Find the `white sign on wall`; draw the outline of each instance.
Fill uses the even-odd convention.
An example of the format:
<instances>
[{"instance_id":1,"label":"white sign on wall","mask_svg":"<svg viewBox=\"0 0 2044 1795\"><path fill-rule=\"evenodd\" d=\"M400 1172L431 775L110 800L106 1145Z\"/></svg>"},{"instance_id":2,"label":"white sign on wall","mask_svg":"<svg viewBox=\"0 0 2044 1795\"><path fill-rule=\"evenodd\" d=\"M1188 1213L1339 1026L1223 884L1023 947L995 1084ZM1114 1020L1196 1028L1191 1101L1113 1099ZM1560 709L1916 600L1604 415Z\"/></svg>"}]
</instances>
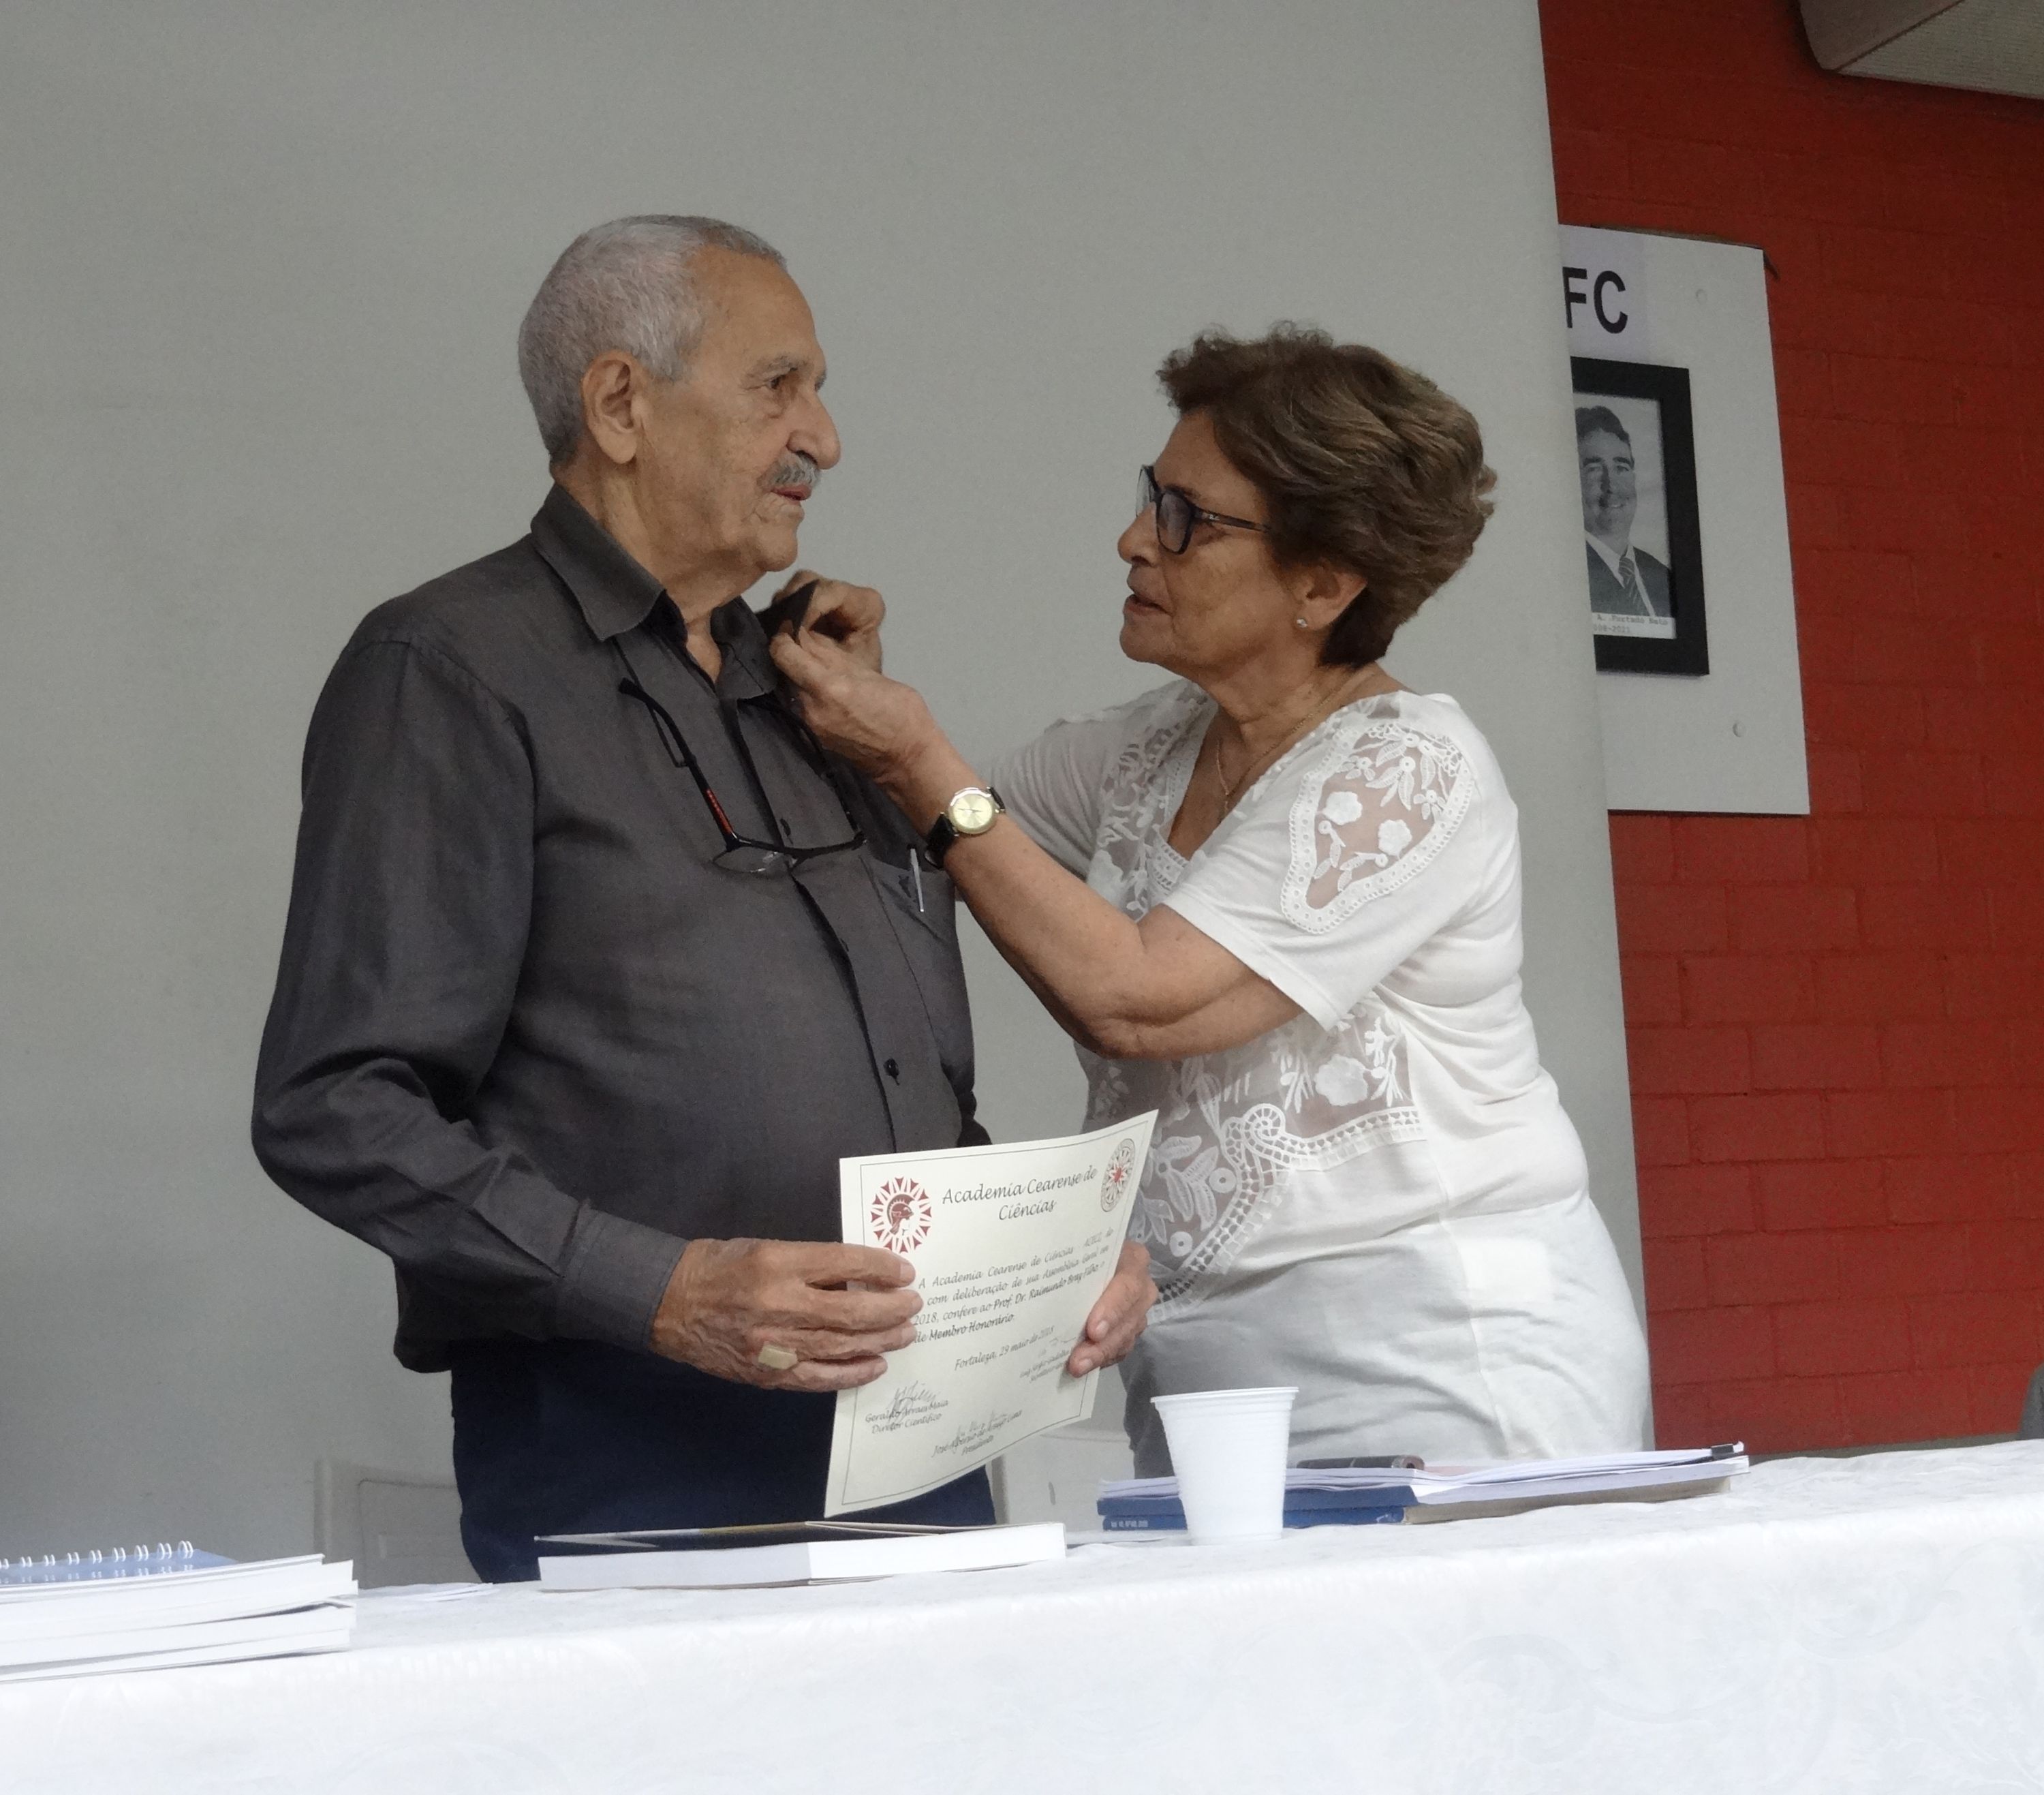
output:
<instances>
[{"instance_id":1,"label":"white sign on wall","mask_svg":"<svg viewBox=\"0 0 2044 1795\"><path fill-rule=\"evenodd\" d=\"M1597 682L1609 808L1623 810L1803 814L1809 807L1792 576L1763 256L1758 248L1653 234L1564 227L1561 232L1562 308L1572 360L1639 364L1639 380L1686 393L1693 475L1664 479L1656 492L1636 467L1618 527L1613 518L1609 413L1618 413L1634 445L1650 443L1634 414L1608 395L1632 383L1578 371L1578 457L1582 488L1588 604L1621 604L1596 592L1623 590L1649 615L1656 609L1662 553L1671 555L1680 588L1684 485L1693 487L1692 576L1708 598L1708 673L1601 671ZM1654 457L1642 448L1636 459L1650 475ZM1672 548L1657 552L1656 518Z\"/></svg>"},{"instance_id":2,"label":"white sign on wall","mask_svg":"<svg viewBox=\"0 0 2044 1795\"><path fill-rule=\"evenodd\" d=\"M1642 239L1633 233L1562 227L1564 309L1570 355L1647 362L1654 360Z\"/></svg>"}]
</instances>

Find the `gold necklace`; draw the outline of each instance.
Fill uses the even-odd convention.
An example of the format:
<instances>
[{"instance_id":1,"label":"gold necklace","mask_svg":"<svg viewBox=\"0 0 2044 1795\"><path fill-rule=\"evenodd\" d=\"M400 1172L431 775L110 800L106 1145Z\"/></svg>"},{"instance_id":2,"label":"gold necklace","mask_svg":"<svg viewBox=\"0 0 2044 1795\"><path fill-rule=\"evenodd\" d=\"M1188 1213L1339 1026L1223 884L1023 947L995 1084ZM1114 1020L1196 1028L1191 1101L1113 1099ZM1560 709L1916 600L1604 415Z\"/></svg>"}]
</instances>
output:
<instances>
[{"instance_id":1,"label":"gold necklace","mask_svg":"<svg viewBox=\"0 0 2044 1795\"><path fill-rule=\"evenodd\" d=\"M1220 814L1224 817L1231 809L1235 795L1254 777L1270 767L1301 736L1350 701L1348 688L1365 682L1370 669L1365 669L1336 689L1333 699L1309 710L1305 717L1258 759L1252 760L1235 781L1229 781L1222 767L1222 750L1217 738L1214 743L1212 764L1220 798Z\"/></svg>"}]
</instances>

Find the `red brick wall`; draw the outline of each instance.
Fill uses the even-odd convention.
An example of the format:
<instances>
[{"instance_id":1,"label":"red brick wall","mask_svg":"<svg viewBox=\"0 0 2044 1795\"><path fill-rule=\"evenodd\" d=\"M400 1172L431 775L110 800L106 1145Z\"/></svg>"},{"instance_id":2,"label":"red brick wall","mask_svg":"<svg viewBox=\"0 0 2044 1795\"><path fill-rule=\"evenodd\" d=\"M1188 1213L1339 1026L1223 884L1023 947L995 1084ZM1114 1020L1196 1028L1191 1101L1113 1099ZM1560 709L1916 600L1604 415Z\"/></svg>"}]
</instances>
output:
<instances>
[{"instance_id":1,"label":"red brick wall","mask_svg":"<svg viewBox=\"0 0 2044 1795\"><path fill-rule=\"evenodd\" d=\"M1770 286L1814 810L1809 819L1618 815L1612 821L1658 1428L1671 1443L1738 1436L1765 1450L2012 1430L2027 1377L2044 1357L2044 103L1825 75L1809 58L1792 0L1542 0L1560 213L1566 222L1685 231L1763 246L1779 276Z\"/></svg>"}]
</instances>

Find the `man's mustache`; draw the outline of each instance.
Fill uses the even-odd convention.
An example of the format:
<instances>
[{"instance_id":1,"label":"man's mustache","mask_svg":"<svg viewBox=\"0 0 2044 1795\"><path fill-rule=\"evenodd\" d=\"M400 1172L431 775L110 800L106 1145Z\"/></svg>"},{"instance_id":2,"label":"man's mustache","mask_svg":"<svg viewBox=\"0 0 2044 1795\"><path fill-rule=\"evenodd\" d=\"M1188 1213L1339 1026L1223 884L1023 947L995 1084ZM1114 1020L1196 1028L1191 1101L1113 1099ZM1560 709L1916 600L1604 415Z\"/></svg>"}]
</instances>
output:
<instances>
[{"instance_id":1,"label":"man's mustache","mask_svg":"<svg viewBox=\"0 0 2044 1795\"><path fill-rule=\"evenodd\" d=\"M822 471L816 460L800 452L790 452L774 465L765 484L772 490L798 486L813 492L820 482Z\"/></svg>"}]
</instances>

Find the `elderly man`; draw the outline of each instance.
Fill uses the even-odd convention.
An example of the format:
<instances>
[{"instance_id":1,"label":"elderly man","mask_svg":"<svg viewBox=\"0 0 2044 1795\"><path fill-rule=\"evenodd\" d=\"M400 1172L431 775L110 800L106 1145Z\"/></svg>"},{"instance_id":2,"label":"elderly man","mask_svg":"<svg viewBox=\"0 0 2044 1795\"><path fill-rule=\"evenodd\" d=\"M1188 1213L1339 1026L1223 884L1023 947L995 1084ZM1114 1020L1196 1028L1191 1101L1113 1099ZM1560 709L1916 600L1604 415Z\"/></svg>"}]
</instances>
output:
<instances>
[{"instance_id":1,"label":"elderly man","mask_svg":"<svg viewBox=\"0 0 2044 1795\"><path fill-rule=\"evenodd\" d=\"M486 1578L534 1576L537 1533L802 1519L819 1512L835 1390L870 1381L913 1332L912 1268L891 1254L838 1243L838 1157L985 1140L974 1120L970 1036L948 882L912 863L919 836L874 786L823 753L782 700L763 624L736 594L794 560L805 502L840 452L809 309L775 251L751 233L707 219L640 217L586 233L549 272L521 327L518 358L555 479L526 538L372 611L342 654L313 713L303 766L303 817L280 972L259 1067L253 1140L262 1163L290 1193L396 1262L398 1359L416 1370L451 1368L455 1457L469 1556ZM1071 1355L1076 1374L1124 1355L1155 1293L1133 1247ZM885 1514L924 1521L989 1520L983 1473ZM826 589L822 607L876 655L878 595Z\"/></svg>"},{"instance_id":2,"label":"elderly man","mask_svg":"<svg viewBox=\"0 0 2044 1795\"><path fill-rule=\"evenodd\" d=\"M1635 466L1631 438L1616 413L1606 406L1579 408L1576 414L1581 495L1591 608L1596 613L1660 619L1673 618L1669 567L1654 557L1632 544L1631 538L1638 502Z\"/></svg>"}]
</instances>

